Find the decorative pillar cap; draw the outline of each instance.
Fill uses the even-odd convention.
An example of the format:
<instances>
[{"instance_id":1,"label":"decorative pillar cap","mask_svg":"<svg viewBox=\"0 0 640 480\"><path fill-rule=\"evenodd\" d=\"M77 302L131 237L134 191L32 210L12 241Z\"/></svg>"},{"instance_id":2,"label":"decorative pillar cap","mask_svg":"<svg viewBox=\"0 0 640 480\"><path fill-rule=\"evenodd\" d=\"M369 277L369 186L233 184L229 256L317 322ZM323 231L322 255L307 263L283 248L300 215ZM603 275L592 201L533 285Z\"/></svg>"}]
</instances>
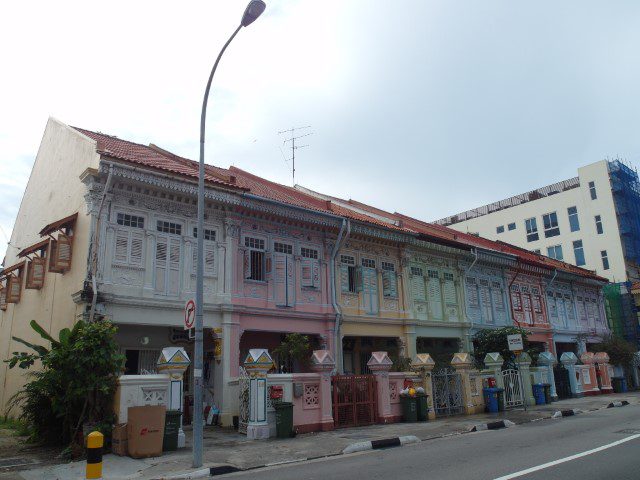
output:
<instances>
[{"instance_id":1,"label":"decorative pillar cap","mask_svg":"<svg viewBox=\"0 0 640 480\"><path fill-rule=\"evenodd\" d=\"M500 353L498 352L490 352L485 355L484 361L485 365L500 365L500 366L504 363L504 359Z\"/></svg>"},{"instance_id":2,"label":"decorative pillar cap","mask_svg":"<svg viewBox=\"0 0 640 480\"><path fill-rule=\"evenodd\" d=\"M185 371L190 364L190 360L186 352L183 347L164 347L156 364L158 371L177 371L175 372Z\"/></svg>"},{"instance_id":3,"label":"decorative pillar cap","mask_svg":"<svg viewBox=\"0 0 640 480\"><path fill-rule=\"evenodd\" d=\"M421 354L417 354L411 364L411 368L414 370L419 371L423 370L430 371L435 367L435 362L432 358L430 354L426 353Z\"/></svg>"},{"instance_id":4,"label":"decorative pillar cap","mask_svg":"<svg viewBox=\"0 0 640 480\"><path fill-rule=\"evenodd\" d=\"M383 371L389 371L393 364L392 360L388 356L387 352L381 351L377 352L373 352L371 357L367 363L367 365L372 372Z\"/></svg>"},{"instance_id":5,"label":"decorative pillar cap","mask_svg":"<svg viewBox=\"0 0 640 480\"><path fill-rule=\"evenodd\" d=\"M553 353L551 352L546 351L539 354L538 360L538 364L541 365L547 366L551 365L555 365L557 362L555 357Z\"/></svg>"},{"instance_id":6,"label":"decorative pillar cap","mask_svg":"<svg viewBox=\"0 0 640 480\"><path fill-rule=\"evenodd\" d=\"M531 364L532 360L530 356L527 352L524 352L520 353L516 360L516 363L520 366L528 366Z\"/></svg>"},{"instance_id":7,"label":"decorative pillar cap","mask_svg":"<svg viewBox=\"0 0 640 480\"><path fill-rule=\"evenodd\" d=\"M594 353L592 352L585 352L580 356L580 360L581 360L583 364L593 364L595 360L594 357Z\"/></svg>"},{"instance_id":8,"label":"decorative pillar cap","mask_svg":"<svg viewBox=\"0 0 640 480\"><path fill-rule=\"evenodd\" d=\"M245 369L250 370L263 370L268 371L274 366L274 362L267 349L250 349L245 359L244 364Z\"/></svg>"},{"instance_id":9,"label":"decorative pillar cap","mask_svg":"<svg viewBox=\"0 0 640 480\"><path fill-rule=\"evenodd\" d=\"M606 352L596 352L594 356L594 358L595 362L600 363L609 363L610 359L610 358Z\"/></svg>"},{"instance_id":10,"label":"decorative pillar cap","mask_svg":"<svg viewBox=\"0 0 640 480\"><path fill-rule=\"evenodd\" d=\"M319 371L329 371L335 369L335 361L331 354L329 350L314 350L312 354L311 361L312 365L311 366L312 370Z\"/></svg>"},{"instance_id":11,"label":"decorative pillar cap","mask_svg":"<svg viewBox=\"0 0 640 480\"><path fill-rule=\"evenodd\" d=\"M564 365L575 365L578 361L578 359L576 355L572 352L565 352L561 355L560 360L560 362Z\"/></svg>"},{"instance_id":12,"label":"decorative pillar cap","mask_svg":"<svg viewBox=\"0 0 640 480\"><path fill-rule=\"evenodd\" d=\"M452 366L457 369L463 369L470 368L473 364L472 356L468 353L455 353L451 361Z\"/></svg>"}]
</instances>

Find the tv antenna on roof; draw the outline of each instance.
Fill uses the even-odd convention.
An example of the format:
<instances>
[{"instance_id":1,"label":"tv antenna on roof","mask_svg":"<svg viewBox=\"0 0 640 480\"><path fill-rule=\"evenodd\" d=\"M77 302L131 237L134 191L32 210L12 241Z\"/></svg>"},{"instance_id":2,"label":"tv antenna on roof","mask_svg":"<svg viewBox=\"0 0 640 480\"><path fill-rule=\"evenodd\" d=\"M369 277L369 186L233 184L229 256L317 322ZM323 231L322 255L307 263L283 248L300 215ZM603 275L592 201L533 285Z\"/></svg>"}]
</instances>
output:
<instances>
[{"instance_id":1,"label":"tv antenna on roof","mask_svg":"<svg viewBox=\"0 0 640 480\"><path fill-rule=\"evenodd\" d=\"M303 133L301 131L301 134L296 136L297 131L311 128L311 126L304 126L302 127L294 127L278 132L279 135L288 134L289 138L287 138L283 141L283 145L289 142L291 143L292 158L291 156L290 160L292 160L292 177L294 187L295 185L295 158L296 150L301 148L305 148L310 145L297 145L295 141L313 134L313 132Z\"/></svg>"}]
</instances>

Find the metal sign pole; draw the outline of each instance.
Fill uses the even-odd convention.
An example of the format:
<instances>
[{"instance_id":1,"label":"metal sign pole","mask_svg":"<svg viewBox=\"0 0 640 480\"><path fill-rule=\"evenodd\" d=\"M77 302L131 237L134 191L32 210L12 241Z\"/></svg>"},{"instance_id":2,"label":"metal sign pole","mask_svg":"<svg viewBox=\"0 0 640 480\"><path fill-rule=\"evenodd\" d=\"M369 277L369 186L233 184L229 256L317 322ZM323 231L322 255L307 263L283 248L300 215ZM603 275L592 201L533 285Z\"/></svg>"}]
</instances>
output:
<instances>
[{"instance_id":1,"label":"metal sign pole","mask_svg":"<svg viewBox=\"0 0 640 480\"><path fill-rule=\"evenodd\" d=\"M520 386L521 393L523 401L524 410L527 411L527 397L524 391L524 386L521 372L519 368L519 361L521 353L522 352L516 352L516 369L518 373L518 377Z\"/></svg>"}]
</instances>

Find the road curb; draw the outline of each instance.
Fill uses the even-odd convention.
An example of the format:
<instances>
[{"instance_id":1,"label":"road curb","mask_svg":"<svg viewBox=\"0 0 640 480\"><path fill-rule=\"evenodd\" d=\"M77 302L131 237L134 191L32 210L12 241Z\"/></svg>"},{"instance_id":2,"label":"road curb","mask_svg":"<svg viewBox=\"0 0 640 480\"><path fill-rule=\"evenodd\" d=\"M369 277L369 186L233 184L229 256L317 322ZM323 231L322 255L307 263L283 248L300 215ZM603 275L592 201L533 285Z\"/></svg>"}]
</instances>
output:
<instances>
[{"instance_id":1,"label":"road curb","mask_svg":"<svg viewBox=\"0 0 640 480\"><path fill-rule=\"evenodd\" d=\"M469 431L473 432L488 430L492 430L506 428L516 425L515 423L509 420L499 420L501 421L489 422L487 423L474 425Z\"/></svg>"},{"instance_id":2,"label":"road curb","mask_svg":"<svg viewBox=\"0 0 640 480\"><path fill-rule=\"evenodd\" d=\"M208 467L181 474L161 477L157 480L185 480L209 477L242 471L243 470L232 465L215 465L217 466ZM269 465L265 465L256 468L261 468Z\"/></svg>"},{"instance_id":3,"label":"road curb","mask_svg":"<svg viewBox=\"0 0 640 480\"><path fill-rule=\"evenodd\" d=\"M418 443L422 440L412 434L408 436L393 437L386 439L359 442L349 445L343 449L342 453L346 454L375 449L388 448L401 446L409 444Z\"/></svg>"},{"instance_id":4,"label":"road curb","mask_svg":"<svg viewBox=\"0 0 640 480\"><path fill-rule=\"evenodd\" d=\"M618 401L609 403L606 408L610 408L626 406L629 405L629 402L625 400L621 401Z\"/></svg>"},{"instance_id":5,"label":"road curb","mask_svg":"<svg viewBox=\"0 0 640 480\"><path fill-rule=\"evenodd\" d=\"M577 415L583 413L583 411L579 409L569 409L567 410L563 410L557 411L553 414L551 418L558 418L572 416Z\"/></svg>"}]
</instances>

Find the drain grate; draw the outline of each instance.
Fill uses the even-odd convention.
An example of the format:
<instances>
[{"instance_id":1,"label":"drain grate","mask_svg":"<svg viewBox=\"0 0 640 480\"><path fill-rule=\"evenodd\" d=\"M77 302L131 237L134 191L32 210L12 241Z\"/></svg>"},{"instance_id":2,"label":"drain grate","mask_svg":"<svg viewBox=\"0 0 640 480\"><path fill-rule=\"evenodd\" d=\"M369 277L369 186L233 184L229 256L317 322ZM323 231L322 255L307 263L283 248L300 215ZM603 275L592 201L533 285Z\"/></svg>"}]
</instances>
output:
<instances>
[{"instance_id":1,"label":"drain grate","mask_svg":"<svg viewBox=\"0 0 640 480\"><path fill-rule=\"evenodd\" d=\"M32 459L25 457L17 457L15 458L8 458L0 459L0 468L8 468L34 464L39 463Z\"/></svg>"},{"instance_id":2,"label":"drain grate","mask_svg":"<svg viewBox=\"0 0 640 480\"><path fill-rule=\"evenodd\" d=\"M629 434L640 434L640 429L622 429L624 430L617 431L614 433Z\"/></svg>"}]
</instances>

